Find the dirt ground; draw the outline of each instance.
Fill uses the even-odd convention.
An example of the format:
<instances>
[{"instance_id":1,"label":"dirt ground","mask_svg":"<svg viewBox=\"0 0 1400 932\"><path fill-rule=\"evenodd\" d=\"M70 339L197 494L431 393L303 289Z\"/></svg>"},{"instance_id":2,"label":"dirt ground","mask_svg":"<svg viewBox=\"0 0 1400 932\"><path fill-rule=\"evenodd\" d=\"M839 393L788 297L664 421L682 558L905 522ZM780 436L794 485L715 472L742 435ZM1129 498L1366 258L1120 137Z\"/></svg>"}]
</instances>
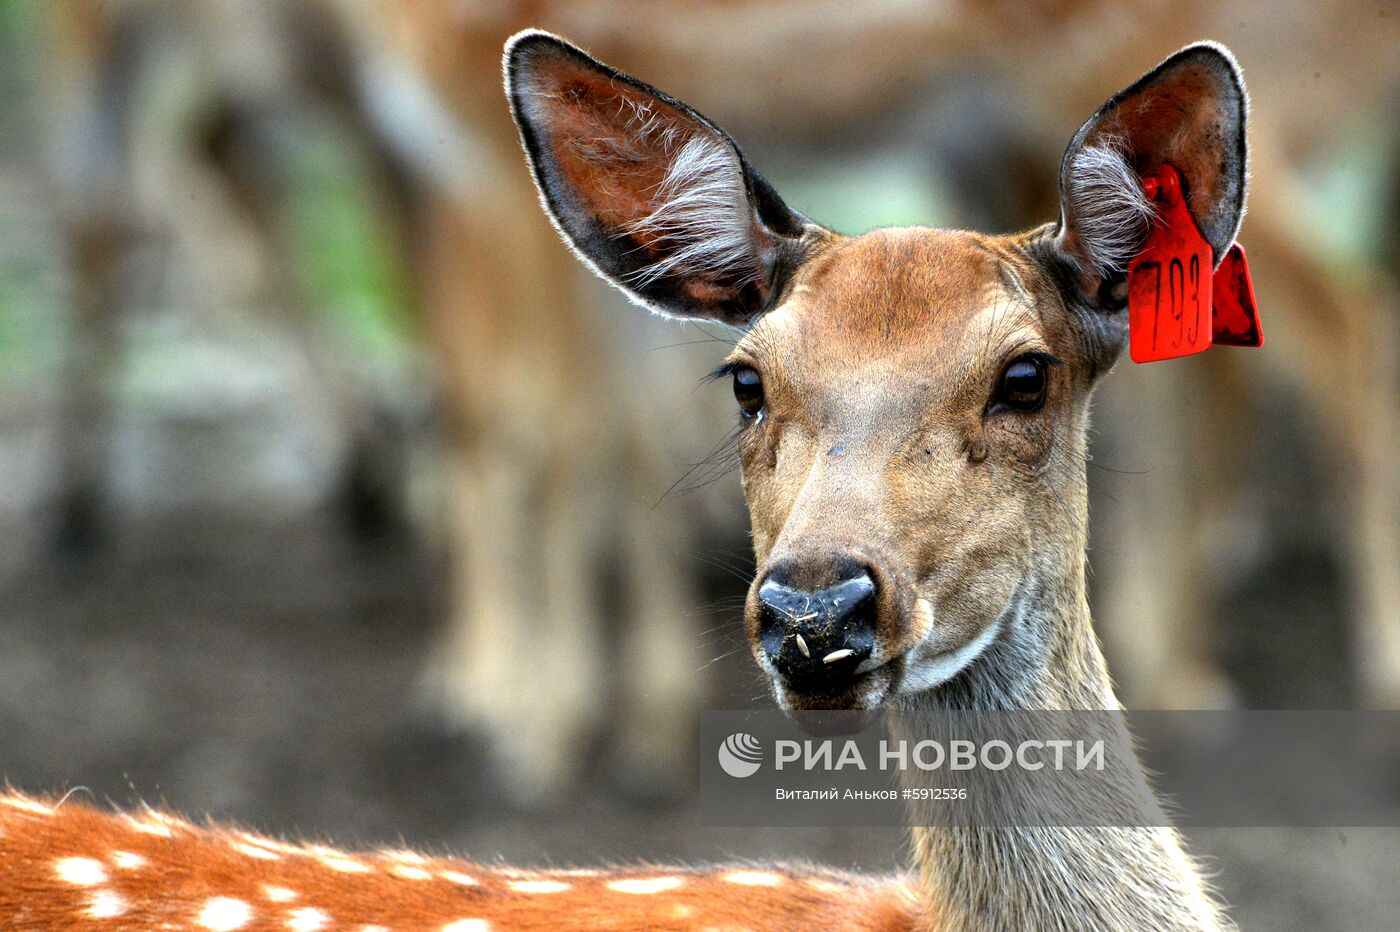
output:
<instances>
[{"instance_id":1,"label":"dirt ground","mask_svg":"<svg viewBox=\"0 0 1400 932\"><path fill-rule=\"evenodd\" d=\"M568 801L537 812L512 809L493 793L470 740L442 738L416 715L411 703L413 681L441 608L442 562L407 536L371 545L350 541L329 518L304 517L273 524L196 515L155 519L118 530L105 557L10 567L0 585L0 772L15 786L34 791L83 786L98 800L126 805L141 799L281 833L351 846L403 842L431 850L529 864L801 858L870 871L891 870L899 861L903 837L881 829L740 830L702 828L689 798L639 801L624 793L602 766L592 768ZM1400 928L1400 830L1231 830L1197 831L1194 848L1210 859L1242 928L1265 930L1379 930ZM720 663L714 708L755 700L748 659L741 651ZM1243 592L1242 612L1268 615L1269 603Z\"/></svg>"}]
</instances>

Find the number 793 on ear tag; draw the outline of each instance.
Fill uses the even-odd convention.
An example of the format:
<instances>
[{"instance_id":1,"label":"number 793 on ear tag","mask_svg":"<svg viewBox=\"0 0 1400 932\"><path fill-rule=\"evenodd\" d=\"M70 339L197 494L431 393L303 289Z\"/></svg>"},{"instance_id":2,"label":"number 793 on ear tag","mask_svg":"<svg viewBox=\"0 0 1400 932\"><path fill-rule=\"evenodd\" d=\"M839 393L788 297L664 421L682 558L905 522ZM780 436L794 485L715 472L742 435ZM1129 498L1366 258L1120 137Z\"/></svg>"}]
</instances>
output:
<instances>
[{"instance_id":1,"label":"number 793 on ear tag","mask_svg":"<svg viewBox=\"0 0 1400 932\"><path fill-rule=\"evenodd\" d=\"M1212 247L1201 234L1185 202L1178 173L1174 167L1166 163L1143 180L1144 189L1158 213L1145 247L1128 264L1130 348L1131 359L1139 363L1175 358L1201 352L1215 343L1246 346L1262 346L1263 338L1243 247L1232 243L1217 271Z\"/></svg>"}]
</instances>

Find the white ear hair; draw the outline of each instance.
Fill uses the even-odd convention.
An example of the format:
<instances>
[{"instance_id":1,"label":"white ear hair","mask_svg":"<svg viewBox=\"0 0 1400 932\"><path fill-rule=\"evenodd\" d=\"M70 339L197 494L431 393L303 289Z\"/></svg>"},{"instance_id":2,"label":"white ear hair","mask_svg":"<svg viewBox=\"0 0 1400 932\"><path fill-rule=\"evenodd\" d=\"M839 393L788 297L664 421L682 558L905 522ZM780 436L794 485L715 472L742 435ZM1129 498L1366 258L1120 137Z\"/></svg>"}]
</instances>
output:
<instances>
[{"instance_id":1,"label":"white ear hair","mask_svg":"<svg viewBox=\"0 0 1400 932\"><path fill-rule=\"evenodd\" d=\"M720 139L705 135L693 135L672 157L664 177L652 197L653 210L624 229L627 234L642 234L648 238L665 238L675 246L667 257L632 274L631 280L642 285L678 269L706 273L749 269L756 280L761 270L754 260L753 213L745 188L743 172L737 154Z\"/></svg>"},{"instance_id":2,"label":"white ear hair","mask_svg":"<svg viewBox=\"0 0 1400 932\"><path fill-rule=\"evenodd\" d=\"M1123 272L1146 238L1154 213L1154 207L1143 192L1140 180L1121 153L1111 146L1087 146L1072 157L1066 184L1067 206L1081 250L1079 256L1085 271L1100 275L1109 275Z\"/></svg>"}]
</instances>

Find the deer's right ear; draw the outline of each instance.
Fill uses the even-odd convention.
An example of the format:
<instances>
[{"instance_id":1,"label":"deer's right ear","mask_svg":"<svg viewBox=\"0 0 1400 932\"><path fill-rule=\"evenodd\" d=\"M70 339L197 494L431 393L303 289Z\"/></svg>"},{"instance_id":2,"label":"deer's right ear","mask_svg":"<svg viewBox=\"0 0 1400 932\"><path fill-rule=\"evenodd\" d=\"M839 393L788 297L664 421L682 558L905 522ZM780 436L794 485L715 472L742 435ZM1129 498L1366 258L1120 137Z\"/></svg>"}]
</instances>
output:
<instances>
[{"instance_id":1,"label":"deer's right ear","mask_svg":"<svg viewBox=\"0 0 1400 932\"><path fill-rule=\"evenodd\" d=\"M532 171L550 217L587 264L638 303L665 314L745 326L772 304L784 280L802 257L804 230L818 230L786 206L722 130L684 104L591 58L579 49L551 34L532 30L518 34L506 44L504 64L506 88Z\"/></svg>"}]
</instances>

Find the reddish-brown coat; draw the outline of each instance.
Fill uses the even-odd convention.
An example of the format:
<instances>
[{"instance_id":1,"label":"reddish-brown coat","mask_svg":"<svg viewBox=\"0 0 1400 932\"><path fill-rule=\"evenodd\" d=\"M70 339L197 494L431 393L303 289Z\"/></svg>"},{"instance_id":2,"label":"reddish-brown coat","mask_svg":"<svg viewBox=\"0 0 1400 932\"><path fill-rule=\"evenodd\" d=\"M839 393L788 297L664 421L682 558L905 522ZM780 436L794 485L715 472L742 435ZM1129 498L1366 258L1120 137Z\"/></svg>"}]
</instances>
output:
<instances>
[{"instance_id":1,"label":"reddish-brown coat","mask_svg":"<svg viewBox=\"0 0 1400 932\"><path fill-rule=\"evenodd\" d=\"M645 929L650 930L831 929L885 931L910 928L914 920L914 900L899 877L872 878L804 866L633 867L582 871L503 868L403 851L347 852L321 846L292 844L222 826L200 826L156 810L114 814L72 799L62 803L10 794L0 797L0 927L31 932L78 929L393 930L397 932L484 932L491 930Z\"/></svg>"}]
</instances>

